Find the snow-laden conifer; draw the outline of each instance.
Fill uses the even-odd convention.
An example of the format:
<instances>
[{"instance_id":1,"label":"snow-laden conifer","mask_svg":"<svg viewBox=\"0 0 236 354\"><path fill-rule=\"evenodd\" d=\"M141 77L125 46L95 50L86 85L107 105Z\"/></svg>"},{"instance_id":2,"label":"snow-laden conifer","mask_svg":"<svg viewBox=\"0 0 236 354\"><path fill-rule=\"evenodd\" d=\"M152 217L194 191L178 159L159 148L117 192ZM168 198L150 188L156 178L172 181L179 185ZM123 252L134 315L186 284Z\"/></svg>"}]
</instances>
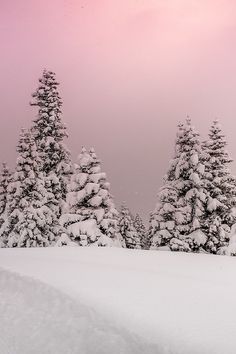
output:
<instances>
[{"instance_id":1,"label":"snow-laden conifer","mask_svg":"<svg viewBox=\"0 0 236 354\"><path fill-rule=\"evenodd\" d=\"M149 246L152 249L165 246L169 246L170 240L175 237L178 238L179 234L176 230L177 224L176 213L178 217L177 195L177 191L173 185L173 181L168 181L168 174L165 178L165 184L160 190L158 197L159 200L154 211L151 213L150 218L148 234Z\"/></svg>"},{"instance_id":2,"label":"snow-laden conifer","mask_svg":"<svg viewBox=\"0 0 236 354\"><path fill-rule=\"evenodd\" d=\"M4 221L4 215L6 207L7 195L7 190L11 175L7 164L3 162L2 167L0 179L0 227L2 224L3 219Z\"/></svg>"},{"instance_id":3,"label":"snow-laden conifer","mask_svg":"<svg viewBox=\"0 0 236 354\"><path fill-rule=\"evenodd\" d=\"M131 214L130 211L127 206L123 204L121 207L119 215L119 224L120 232L125 242L126 247L132 249L140 249L141 247L141 242L140 235L136 229L134 225L134 219Z\"/></svg>"},{"instance_id":4,"label":"snow-laden conifer","mask_svg":"<svg viewBox=\"0 0 236 354\"><path fill-rule=\"evenodd\" d=\"M113 199L110 193L110 185L107 181L106 174L101 171L101 164L96 155L94 149L87 151L84 147L78 158L78 163L75 167L75 171L71 179L67 196L67 211L60 219L62 225L66 227L68 232L72 239L77 241L82 246L87 246L92 244L96 244L100 246L109 246L116 245L120 247L121 237L118 231L118 212L115 207Z\"/></svg>"},{"instance_id":5,"label":"snow-laden conifer","mask_svg":"<svg viewBox=\"0 0 236 354\"><path fill-rule=\"evenodd\" d=\"M210 128L209 139L203 143L204 159L205 167L206 187L209 193L209 196L207 204L207 213L205 217L205 221L204 228L209 237L206 246L207 252L216 253L222 247L228 245L230 228L236 221L235 209L236 201L236 188L235 177L230 172L229 165L232 161L229 156L226 147L227 144L220 125L216 119Z\"/></svg>"},{"instance_id":6,"label":"snow-laden conifer","mask_svg":"<svg viewBox=\"0 0 236 354\"><path fill-rule=\"evenodd\" d=\"M7 190L10 179L10 172L8 167L6 163L3 163L2 166L1 174L0 179L0 229L6 219L6 210L7 194ZM6 240L5 235L1 235L3 236L0 239L0 247L4 247L6 243Z\"/></svg>"},{"instance_id":7,"label":"snow-laden conifer","mask_svg":"<svg viewBox=\"0 0 236 354\"><path fill-rule=\"evenodd\" d=\"M61 111L62 101L58 91L58 87L59 83L56 81L55 72L44 70L42 76L39 80L39 85L35 93L33 93L33 100L30 104L38 107L38 113L36 118L33 123L32 131L36 142L39 155L42 161L41 164L41 170L47 175L54 175L51 181L51 185L55 187L54 195L63 205L63 200L65 200L67 191L67 187L72 171L72 166L69 152L63 142L63 139L67 137L66 128L62 121L62 113ZM59 183L55 181L55 175L59 179Z\"/></svg>"},{"instance_id":8,"label":"snow-laden conifer","mask_svg":"<svg viewBox=\"0 0 236 354\"><path fill-rule=\"evenodd\" d=\"M6 210L6 218L0 230L0 235L6 238L8 247L39 247L53 245L56 240L56 235L59 234L60 228L57 221L57 217L50 205L59 203L53 199L53 193L49 193L49 189L44 187L48 181L44 174L40 170L40 160L35 142L31 132L22 130L17 149L18 155L15 172L12 175L7 189Z\"/></svg>"},{"instance_id":9,"label":"snow-laden conifer","mask_svg":"<svg viewBox=\"0 0 236 354\"><path fill-rule=\"evenodd\" d=\"M134 220L134 226L136 230L138 233L140 241L141 247L143 249L148 249L147 232L144 224L142 219L138 213L136 213Z\"/></svg>"},{"instance_id":10,"label":"snow-laden conifer","mask_svg":"<svg viewBox=\"0 0 236 354\"><path fill-rule=\"evenodd\" d=\"M171 163L170 167L164 180L164 185L159 194L159 200L156 208L152 214L150 220L149 235L151 248L163 246L168 246L171 250L192 251L198 251L202 245L206 243L206 238L202 231L202 226L207 196L207 190L205 189L204 174L204 166L202 162L202 153L199 135L195 130L191 123L190 119L187 119L186 124L179 125L175 148L175 155ZM201 234L196 232L201 230Z\"/></svg>"},{"instance_id":11,"label":"snow-laden conifer","mask_svg":"<svg viewBox=\"0 0 236 354\"><path fill-rule=\"evenodd\" d=\"M229 242L224 246L220 247L218 250L218 254L222 255L235 256L236 256L236 224L233 224L231 227L230 233L228 233ZM215 253L214 251L213 253Z\"/></svg>"}]
</instances>

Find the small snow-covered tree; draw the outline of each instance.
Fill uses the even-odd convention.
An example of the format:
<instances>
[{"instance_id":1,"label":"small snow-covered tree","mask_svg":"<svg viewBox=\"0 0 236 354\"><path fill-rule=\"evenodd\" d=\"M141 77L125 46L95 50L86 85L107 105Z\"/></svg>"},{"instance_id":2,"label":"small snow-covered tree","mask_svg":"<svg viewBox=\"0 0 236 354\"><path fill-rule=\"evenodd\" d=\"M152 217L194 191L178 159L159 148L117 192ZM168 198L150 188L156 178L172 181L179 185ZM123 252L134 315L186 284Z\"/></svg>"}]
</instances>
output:
<instances>
[{"instance_id":1,"label":"small snow-covered tree","mask_svg":"<svg viewBox=\"0 0 236 354\"><path fill-rule=\"evenodd\" d=\"M122 205L120 211L119 222L120 232L122 236L125 241L126 247L130 249L140 249L141 247L141 240L139 232L136 229L134 225L134 220L131 214L129 209L124 205Z\"/></svg>"},{"instance_id":2,"label":"small snow-covered tree","mask_svg":"<svg viewBox=\"0 0 236 354\"><path fill-rule=\"evenodd\" d=\"M6 218L6 210L7 194L7 190L10 179L10 172L8 167L6 163L3 163L2 165L2 169L0 179L0 229L3 224ZM6 243L6 240L5 235L2 235L1 239L0 240L0 247L4 247Z\"/></svg>"},{"instance_id":3,"label":"small snow-covered tree","mask_svg":"<svg viewBox=\"0 0 236 354\"><path fill-rule=\"evenodd\" d=\"M87 151L84 147L78 158L78 163L75 167L75 171L71 179L67 196L67 211L61 218L61 224L66 227L72 239L76 241L82 246L87 246L92 244L96 244L100 246L113 245L119 246L122 241L121 236L118 231L118 213L115 207L110 191L110 185L107 181L106 173L101 172L101 164L96 155L94 149Z\"/></svg>"},{"instance_id":4,"label":"small snow-covered tree","mask_svg":"<svg viewBox=\"0 0 236 354\"><path fill-rule=\"evenodd\" d=\"M210 128L209 139L203 143L205 170L206 185L209 195L207 206L207 211L205 217L204 227L205 231L208 235L208 240L206 246L206 250L212 253L217 253L220 248L228 245L230 228L236 221L235 209L236 203L236 186L235 177L230 172L228 166L232 162L226 150L226 146L227 144L220 125L216 119Z\"/></svg>"},{"instance_id":5,"label":"small snow-covered tree","mask_svg":"<svg viewBox=\"0 0 236 354\"><path fill-rule=\"evenodd\" d=\"M233 224L231 228L230 233L228 233L229 241L226 245L219 248L218 253L218 254L232 256L236 256L236 224Z\"/></svg>"},{"instance_id":6,"label":"small snow-covered tree","mask_svg":"<svg viewBox=\"0 0 236 354\"><path fill-rule=\"evenodd\" d=\"M153 249L164 246L169 246L170 240L175 237L179 238L178 237L179 235L176 229L177 225L177 220L176 215L178 211L177 198L177 191L174 187L173 181L168 181L168 176L166 176L165 184L160 190L158 198L160 199L156 206L155 210L151 213L150 218L148 234L149 246L152 250Z\"/></svg>"},{"instance_id":7,"label":"small snow-covered tree","mask_svg":"<svg viewBox=\"0 0 236 354\"><path fill-rule=\"evenodd\" d=\"M10 173L9 169L6 163L3 163L2 165L2 169L0 179L0 227L2 224L3 219L4 221L4 215L6 207L7 195L7 189L10 179L11 174Z\"/></svg>"},{"instance_id":8,"label":"small snow-covered tree","mask_svg":"<svg viewBox=\"0 0 236 354\"><path fill-rule=\"evenodd\" d=\"M56 198L60 201L62 210L63 202L66 198L67 188L72 172L72 166L70 154L63 142L64 138L67 137L66 128L64 124L62 123L61 112L62 101L58 91L58 87L59 83L56 80L54 72L45 70L44 69L42 78L39 79L39 85L35 93L33 93L33 101L30 105L38 107L38 114L34 122L32 129L41 161L41 169L47 176L51 175L51 185ZM60 181L56 181L55 175Z\"/></svg>"},{"instance_id":9,"label":"small snow-covered tree","mask_svg":"<svg viewBox=\"0 0 236 354\"><path fill-rule=\"evenodd\" d=\"M36 144L31 133L24 130L22 131L17 149L19 154L16 165L16 171L12 175L7 188L6 211L6 218L0 230L0 236L7 238L7 247L39 247L52 245L56 240L56 236L59 232L60 228L57 220L57 216L49 206L53 201L53 193L48 191L45 187L47 180L45 176L40 170L40 160L38 156Z\"/></svg>"},{"instance_id":10,"label":"small snow-covered tree","mask_svg":"<svg viewBox=\"0 0 236 354\"><path fill-rule=\"evenodd\" d=\"M147 234L147 232L142 219L138 213L135 215L134 222L134 226L135 228L138 233L140 241L141 247L143 249L148 249Z\"/></svg>"},{"instance_id":11,"label":"small snow-covered tree","mask_svg":"<svg viewBox=\"0 0 236 354\"><path fill-rule=\"evenodd\" d=\"M202 224L205 211L205 205L207 197L207 190L205 189L204 174L204 166L202 162L202 153L199 135L191 124L191 120L187 119L186 124L179 125L175 148L175 154L165 179L165 183L159 194L159 202L155 210L151 216L149 233L151 248L162 246L169 246L171 250L192 251L198 251L202 245L206 243L206 237L202 231Z\"/></svg>"}]
</instances>

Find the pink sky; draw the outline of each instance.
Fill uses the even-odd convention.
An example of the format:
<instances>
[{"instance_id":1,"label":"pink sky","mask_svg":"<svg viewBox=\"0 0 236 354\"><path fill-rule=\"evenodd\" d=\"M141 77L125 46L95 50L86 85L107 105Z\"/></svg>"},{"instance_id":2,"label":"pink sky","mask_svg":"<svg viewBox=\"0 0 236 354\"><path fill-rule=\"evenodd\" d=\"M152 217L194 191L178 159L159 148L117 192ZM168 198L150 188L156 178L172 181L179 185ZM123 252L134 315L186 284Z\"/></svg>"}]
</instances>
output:
<instances>
[{"instance_id":1,"label":"pink sky","mask_svg":"<svg viewBox=\"0 0 236 354\"><path fill-rule=\"evenodd\" d=\"M68 126L70 136L67 143L75 158L83 145L95 147L111 183L112 191L118 204L125 200L134 212L138 211L147 216L155 205L157 192L173 152L173 145L178 121L190 115L195 125L204 137L211 122L216 117L220 118L229 142L229 151L236 161L235 125L236 115L236 45L236 2L228 0L66 0L42 0L38 2L30 0L0 0L0 91L1 97L0 114L2 123L0 133L0 160L7 160L13 167L16 156L15 148L21 126L29 127L36 112L28 104L31 92L35 89L43 68L54 69L61 84L61 92L64 102L64 119ZM233 169L236 173L236 162Z\"/></svg>"}]
</instances>

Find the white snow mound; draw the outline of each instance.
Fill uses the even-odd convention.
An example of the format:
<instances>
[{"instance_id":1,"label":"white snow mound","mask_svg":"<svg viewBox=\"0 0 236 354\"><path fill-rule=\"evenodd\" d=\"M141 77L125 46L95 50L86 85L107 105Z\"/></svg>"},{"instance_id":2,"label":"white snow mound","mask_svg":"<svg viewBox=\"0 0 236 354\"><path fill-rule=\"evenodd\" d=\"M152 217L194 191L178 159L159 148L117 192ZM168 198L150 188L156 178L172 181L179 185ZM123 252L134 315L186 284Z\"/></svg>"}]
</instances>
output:
<instances>
[{"instance_id":1,"label":"white snow mound","mask_svg":"<svg viewBox=\"0 0 236 354\"><path fill-rule=\"evenodd\" d=\"M144 347L144 343L134 336L130 336L126 331L117 331L112 326L104 322L101 318L90 309L50 286L29 278L20 276L11 272L0 269L0 311L1 315L0 326L0 354L45 354L109 354L113 353L130 354L143 353L147 347L148 353L154 353L154 349L147 344Z\"/></svg>"},{"instance_id":2,"label":"white snow mound","mask_svg":"<svg viewBox=\"0 0 236 354\"><path fill-rule=\"evenodd\" d=\"M46 283L58 290L53 290L35 281L26 281L4 272L0 277L1 354L67 353L94 354L112 353L117 354L141 353L162 354L235 354L235 322L236 304L235 300L236 286L235 280L236 262L234 257L167 252L147 251L97 247L56 247L58 248L0 249L0 266ZM15 350L16 343L19 349Z\"/></svg>"}]
</instances>

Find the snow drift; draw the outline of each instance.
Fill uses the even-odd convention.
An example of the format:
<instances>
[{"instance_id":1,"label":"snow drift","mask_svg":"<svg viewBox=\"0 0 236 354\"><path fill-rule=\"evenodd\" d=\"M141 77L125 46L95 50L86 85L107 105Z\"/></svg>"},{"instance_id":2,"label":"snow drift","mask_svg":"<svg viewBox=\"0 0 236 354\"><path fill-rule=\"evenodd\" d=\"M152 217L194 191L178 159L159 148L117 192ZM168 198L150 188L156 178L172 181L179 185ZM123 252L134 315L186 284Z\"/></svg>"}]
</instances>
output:
<instances>
[{"instance_id":1,"label":"snow drift","mask_svg":"<svg viewBox=\"0 0 236 354\"><path fill-rule=\"evenodd\" d=\"M25 276L33 276L35 285L28 299L33 298L33 308L38 306L45 311L50 312L51 304L55 302L56 309L52 311L51 321L61 313L62 318L61 325L65 322L68 327L68 318L74 310L69 309L76 307L75 315L71 317L72 330L69 334L73 337L73 325L80 317L80 308L87 309L91 316L85 317L89 330L86 343L84 334L86 330L82 329L75 334L84 344L78 352L83 354L92 353L117 353L204 354L235 354L235 319L236 307L235 298L236 286L234 281L236 270L235 258L200 254L195 254L89 247L63 247L61 248L27 249L0 249L0 266L7 270L16 271ZM15 283L5 276L5 285L0 288L2 294L5 290L14 293L10 296L1 297L1 312L11 309L11 304L19 298ZM27 300L21 311L11 312L12 323L24 324L25 310L30 311L30 301ZM54 293L38 286L39 280L55 288ZM20 285L21 296L27 296L28 290L27 286ZM41 326L35 331L41 333L43 343L48 343L43 338L46 334ZM7 333L14 333L14 324L9 328L3 324ZM28 330L16 338L30 338ZM39 353L55 353L45 344L45 350ZM59 327L58 342L62 333L65 329ZM101 339L97 334L102 325ZM70 342L68 342L69 353L74 353L70 348ZM88 350L90 343L94 351ZM17 354L26 353L18 350Z\"/></svg>"}]
</instances>

